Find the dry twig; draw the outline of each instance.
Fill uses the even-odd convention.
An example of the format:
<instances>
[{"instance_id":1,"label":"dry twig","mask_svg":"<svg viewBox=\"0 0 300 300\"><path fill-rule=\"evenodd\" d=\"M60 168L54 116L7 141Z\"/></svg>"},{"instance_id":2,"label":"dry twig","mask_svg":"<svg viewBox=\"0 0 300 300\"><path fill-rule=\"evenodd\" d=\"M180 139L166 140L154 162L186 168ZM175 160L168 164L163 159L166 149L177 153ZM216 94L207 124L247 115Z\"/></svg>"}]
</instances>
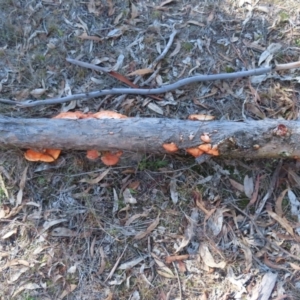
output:
<instances>
[{"instance_id":1,"label":"dry twig","mask_svg":"<svg viewBox=\"0 0 300 300\"><path fill-rule=\"evenodd\" d=\"M77 94L61 98L56 98L41 100L29 100L21 102L15 102L10 100L4 99L0 99L0 102L7 104L12 104L16 105L20 107L33 107L41 105L48 105L59 104L75 100L80 100L93 98L102 96L107 95L127 95L131 94L138 95L151 95L160 94L172 91L180 88L186 85L199 82L222 80L230 80L238 78L261 75L271 72L273 70L279 70L295 68L300 67L300 62L293 62L295 63L283 64L273 67L258 68L251 70L232 73L224 73L212 75L199 75L186 78L178 81L174 83L162 86L162 87L150 89L128 88L116 88L85 93ZM80 62L81 66L97 70L104 71L104 69L87 63ZM74 63L75 60L68 59L68 61ZM76 60L76 64L80 64Z\"/></svg>"}]
</instances>

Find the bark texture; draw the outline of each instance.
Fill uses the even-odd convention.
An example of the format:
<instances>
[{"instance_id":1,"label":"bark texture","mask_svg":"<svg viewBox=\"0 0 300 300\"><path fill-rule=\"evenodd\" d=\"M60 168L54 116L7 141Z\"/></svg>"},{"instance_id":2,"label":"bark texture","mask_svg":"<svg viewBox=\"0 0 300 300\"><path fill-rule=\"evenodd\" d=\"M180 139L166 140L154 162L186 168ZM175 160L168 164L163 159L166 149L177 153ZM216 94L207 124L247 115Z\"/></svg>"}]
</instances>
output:
<instances>
[{"instance_id":1,"label":"bark texture","mask_svg":"<svg viewBox=\"0 0 300 300\"><path fill-rule=\"evenodd\" d=\"M137 152L160 153L166 153L162 144L174 142L178 147L180 152L184 153L185 148L195 147L202 144L200 137L204 132L210 135L212 145L217 145L221 156L239 158L261 158L300 157L300 121L270 120L237 122L229 121L213 121L207 122L170 119L148 118L104 119L71 120L67 119L19 119L3 117L0 120L0 146L5 146L36 149L45 148L83 150L93 149L104 150L121 150Z\"/></svg>"}]
</instances>

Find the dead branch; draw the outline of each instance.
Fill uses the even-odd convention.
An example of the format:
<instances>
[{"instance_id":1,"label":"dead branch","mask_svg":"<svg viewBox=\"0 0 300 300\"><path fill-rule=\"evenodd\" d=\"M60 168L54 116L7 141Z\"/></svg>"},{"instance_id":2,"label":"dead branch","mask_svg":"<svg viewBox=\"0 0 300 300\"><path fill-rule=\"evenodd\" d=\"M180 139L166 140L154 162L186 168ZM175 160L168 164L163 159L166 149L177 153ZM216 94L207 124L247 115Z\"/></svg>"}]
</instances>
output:
<instances>
[{"instance_id":1,"label":"dead branch","mask_svg":"<svg viewBox=\"0 0 300 300\"><path fill-rule=\"evenodd\" d=\"M138 95L153 95L160 94L175 90L184 86L194 83L207 81L226 80L230 80L243 77L254 76L265 74L271 71L273 67L267 67L265 68L260 68L247 71L243 71L234 73L224 73L213 75L201 75L190 77L183 79L171 84L162 86L158 88L149 89L129 88L116 88L105 90L90 92L86 93L76 94L69 96L61 98L56 98L41 100L28 100L20 102L15 102L14 104L20 107L33 107L43 105L48 105L59 104L75 100L78 100L94 98L106 95L127 95L131 94ZM0 99L0 103L4 100L3 103L7 103L7 100L5 99ZM95 69L95 66L92 67Z\"/></svg>"},{"instance_id":2,"label":"dead branch","mask_svg":"<svg viewBox=\"0 0 300 300\"><path fill-rule=\"evenodd\" d=\"M278 65L274 67L267 67L232 73L224 73L212 75L201 75L189 77L178 81L174 83L151 89L127 88L115 88L111 89L78 94L69 96L42 100L28 100L20 102L0 98L0 103L15 105L21 107L33 107L43 105L61 104L70 101L88 99L108 95L127 95L131 94L138 95L154 95L169 92L190 84L195 83L208 81L225 80L230 80L245 77L262 75L270 72L273 70L280 70L291 69L300 67L300 61L290 63ZM97 66L72 59L67 58L68 62L87 68L104 72L109 72L108 69Z\"/></svg>"},{"instance_id":3,"label":"dead branch","mask_svg":"<svg viewBox=\"0 0 300 300\"><path fill-rule=\"evenodd\" d=\"M214 121L208 122L184 120L176 120L152 118L101 119L85 119L81 120L59 119L18 119L2 117L0 121L0 146L6 146L22 148L46 148L84 150L92 149L105 150L122 150L134 152L161 153L167 153L162 146L167 143L175 143L179 149L177 153L185 153L185 149L198 146L203 143L199 137L204 133L208 133L212 145L217 145L221 156L236 158L259 158L300 157L300 121L269 120L237 122L229 121Z\"/></svg>"}]
</instances>

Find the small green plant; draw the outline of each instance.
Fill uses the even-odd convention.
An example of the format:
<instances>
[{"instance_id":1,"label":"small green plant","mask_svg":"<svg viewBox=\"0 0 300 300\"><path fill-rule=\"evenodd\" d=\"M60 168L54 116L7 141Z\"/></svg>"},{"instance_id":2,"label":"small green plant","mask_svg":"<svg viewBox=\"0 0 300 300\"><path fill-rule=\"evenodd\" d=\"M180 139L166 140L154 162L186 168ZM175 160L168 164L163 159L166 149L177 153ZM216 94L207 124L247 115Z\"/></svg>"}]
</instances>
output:
<instances>
[{"instance_id":1,"label":"small green plant","mask_svg":"<svg viewBox=\"0 0 300 300\"><path fill-rule=\"evenodd\" d=\"M39 185L41 186L46 185L47 181L44 177L38 177L38 179L37 180Z\"/></svg>"},{"instance_id":2,"label":"small green plant","mask_svg":"<svg viewBox=\"0 0 300 300\"><path fill-rule=\"evenodd\" d=\"M182 44L182 48L186 51L191 51L193 48L193 44L189 42L185 42Z\"/></svg>"},{"instance_id":3,"label":"small green plant","mask_svg":"<svg viewBox=\"0 0 300 300\"><path fill-rule=\"evenodd\" d=\"M288 13L285 11L281 11L279 12L280 22L284 22L288 21L290 17Z\"/></svg>"},{"instance_id":4,"label":"small green plant","mask_svg":"<svg viewBox=\"0 0 300 300\"><path fill-rule=\"evenodd\" d=\"M31 296L27 294L25 294L22 299L27 300L36 300L36 298Z\"/></svg>"},{"instance_id":5,"label":"small green plant","mask_svg":"<svg viewBox=\"0 0 300 300\"><path fill-rule=\"evenodd\" d=\"M295 45L299 47L300 47L300 39L296 39L295 41Z\"/></svg>"},{"instance_id":6,"label":"small green plant","mask_svg":"<svg viewBox=\"0 0 300 300\"><path fill-rule=\"evenodd\" d=\"M167 166L168 162L163 160L159 160L153 161L148 160L145 158L140 162L138 167L140 171L143 171L148 169L151 170L158 170L160 168Z\"/></svg>"},{"instance_id":7,"label":"small green plant","mask_svg":"<svg viewBox=\"0 0 300 300\"><path fill-rule=\"evenodd\" d=\"M152 12L152 18L156 19L160 19L162 15L161 11L155 10Z\"/></svg>"},{"instance_id":8,"label":"small green plant","mask_svg":"<svg viewBox=\"0 0 300 300\"><path fill-rule=\"evenodd\" d=\"M38 54L34 56L34 63L39 64L45 61L45 56L41 54Z\"/></svg>"},{"instance_id":9,"label":"small green plant","mask_svg":"<svg viewBox=\"0 0 300 300\"><path fill-rule=\"evenodd\" d=\"M234 69L232 67L228 66L225 67L225 72L228 73L233 73L234 71Z\"/></svg>"}]
</instances>

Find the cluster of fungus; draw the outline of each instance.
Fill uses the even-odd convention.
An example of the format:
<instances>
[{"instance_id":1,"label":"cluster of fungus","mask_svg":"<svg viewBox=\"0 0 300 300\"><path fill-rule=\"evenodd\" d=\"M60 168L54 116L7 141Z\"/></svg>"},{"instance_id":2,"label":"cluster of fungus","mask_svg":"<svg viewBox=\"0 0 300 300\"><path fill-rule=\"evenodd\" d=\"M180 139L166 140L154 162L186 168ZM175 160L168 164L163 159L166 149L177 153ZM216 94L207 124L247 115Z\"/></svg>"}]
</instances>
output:
<instances>
[{"instance_id":1,"label":"cluster of fungus","mask_svg":"<svg viewBox=\"0 0 300 300\"><path fill-rule=\"evenodd\" d=\"M202 144L197 147L189 148L185 149L187 153L188 153L195 157L196 158L200 156L205 153L214 156L219 156L219 152L218 147L217 145L213 145L209 142L211 142L210 138L208 134L203 134L200 138L203 143L204 141L204 144ZM163 144L163 147L167 152L172 153L177 152L178 148L176 144L172 142L173 143L167 143Z\"/></svg>"},{"instance_id":2,"label":"cluster of fungus","mask_svg":"<svg viewBox=\"0 0 300 300\"><path fill-rule=\"evenodd\" d=\"M74 112L63 112L54 117L54 119L87 119L91 118L102 119L118 119L127 118L127 116L111 111L102 111L92 114L91 113L85 114L79 111ZM32 149L28 149L24 155L26 160L30 161L53 162L60 156L61 150L57 149L42 149L41 151L37 151ZM112 166L118 163L120 158L123 153L122 151L110 152L112 151L104 151L101 156L101 161L107 166ZM95 149L92 149L87 151L86 157L91 160L96 160L100 155L99 151Z\"/></svg>"}]
</instances>

